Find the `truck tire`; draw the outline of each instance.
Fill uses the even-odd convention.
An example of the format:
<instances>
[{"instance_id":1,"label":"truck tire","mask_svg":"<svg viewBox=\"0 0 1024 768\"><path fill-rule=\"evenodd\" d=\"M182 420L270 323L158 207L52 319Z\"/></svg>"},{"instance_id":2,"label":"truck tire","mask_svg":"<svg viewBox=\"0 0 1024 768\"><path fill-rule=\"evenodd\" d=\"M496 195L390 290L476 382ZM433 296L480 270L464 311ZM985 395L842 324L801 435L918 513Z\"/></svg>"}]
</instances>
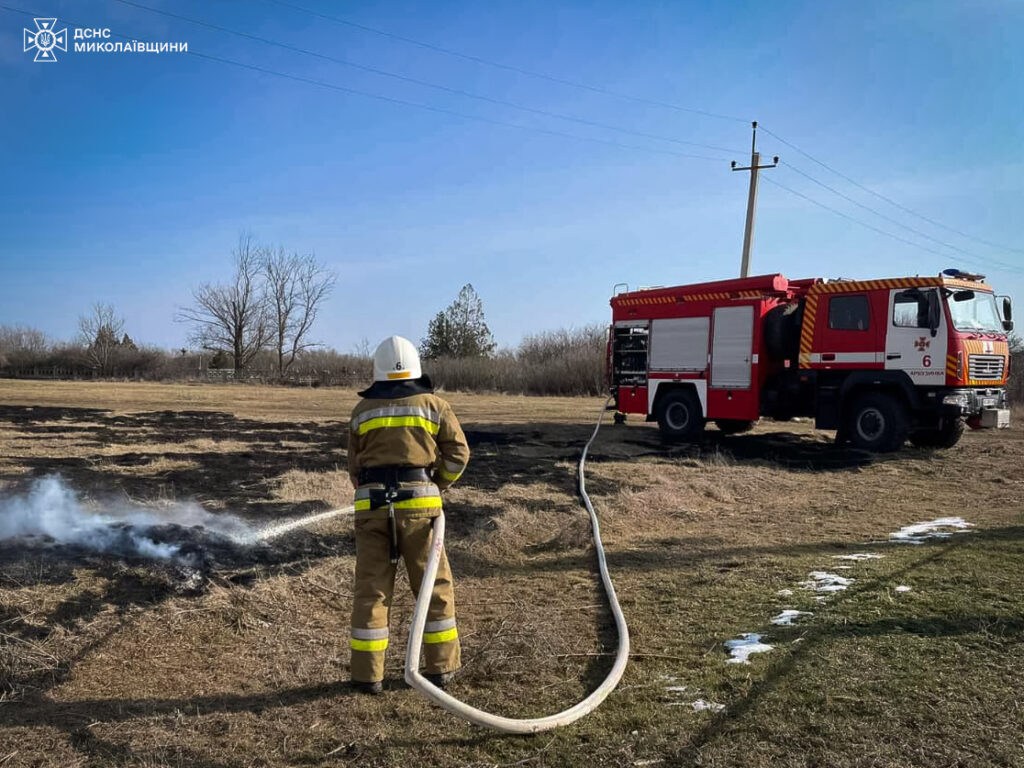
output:
<instances>
[{"instance_id":1,"label":"truck tire","mask_svg":"<svg viewBox=\"0 0 1024 768\"><path fill-rule=\"evenodd\" d=\"M907 438L909 425L906 409L901 401L895 396L882 392L864 394L856 399L847 411L847 423L841 433L857 448L874 452L892 452L900 449Z\"/></svg>"},{"instance_id":2,"label":"truck tire","mask_svg":"<svg viewBox=\"0 0 1024 768\"><path fill-rule=\"evenodd\" d=\"M957 444L964 432L965 424L961 418L945 418L940 428L931 430L922 430L911 433L909 438L911 443L916 447L942 449L950 448Z\"/></svg>"},{"instance_id":3,"label":"truck tire","mask_svg":"<svg viewBox=\"0 0 1024 768\"><path fill-rule=\"evenodd\" d=\"M699 400L694 390L687 388L669 392L660 399L657 414L658 425L663 436L671 441L689 441L698 438L704 430L705 422Z\"/></svg>"},{"instance_id":4,"label":"truck tire","mask_svg":"<svg viewBox=\"0 0 1024 768\"><path fill-rule=\"evenodd\" d=\"M748 420L726 419L716 419L714 423L723 434L729 435L742 433L750 431L756 422Z\"/></svg>"},{"instance_id":5,"label":"truck tire","mask_svg":"<svg viewBox=\"0 0 1024 768\"><path fill-rule=\"evenodd\" d=\"M774 358L780 360L785 359L796 360L799 355L799 346L803 312L803 302L793 302L772 308L764 317L764 340L767 351Z\"/></svg>"}]
</instances>

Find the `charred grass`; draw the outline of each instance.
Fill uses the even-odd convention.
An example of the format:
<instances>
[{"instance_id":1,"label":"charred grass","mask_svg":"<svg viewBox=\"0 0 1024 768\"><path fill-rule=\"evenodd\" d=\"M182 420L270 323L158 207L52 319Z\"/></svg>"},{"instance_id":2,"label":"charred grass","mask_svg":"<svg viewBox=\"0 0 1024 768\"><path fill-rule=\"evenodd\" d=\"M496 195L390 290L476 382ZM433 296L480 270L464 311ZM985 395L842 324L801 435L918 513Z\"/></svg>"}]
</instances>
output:
<instances>
[{"instance_id":1,"label":"charred grass","mask_svg":"<svg viewBox=\"0 0 1024 768\"><path fill-rule=\"evenodd\" d=\"M949 452L912 450L880 459L837 447L806 424L763 424L750 434L725 437L711 429L700 446L665 446L649 425L606 426L593 449L586 482L600 514L611 572L631 628L634 653L622 684L596 713L567 729L524 739L480 732L430 705L399 682L412 597L402 575L393 612L387 695L356 698L346 685L348 620L353 554L350 523L340 517L249 552L219 552L206 563L197 589L184 590L174 567L59 548L0 544L0 766L469 766L524 765L876 766L1021 765L1024 742L1021 654L1024 635L1024 477L1024 430L971 435ZM518 717L545 714L570 706L607 673L615 645L613 624L596 580L588 522L575 497L575 461L600 406L598 400L452 396L473 446L472 468L448 497L449 537L465 665L453 692L477 706ZM23 492L34 477L59 472L89 500L127 497L144 504L189 499L260 523L348 503L342 432L354 392L253 387L0 383L0 484L5 495ZM889 544L888 533L913 522L960 514L976 526L972 531L915 545ZM811 570L829 570L856 580L825 603L797 585ZM727 664L724 640L755 631L775 648L742 664ZM810 611L790 628L769 623L783 607ZM861 552L882 553L882 560L844 561L833 556ZM725 705L720 712L693 710L697 698Z\"/></svg>"}]
</instances>

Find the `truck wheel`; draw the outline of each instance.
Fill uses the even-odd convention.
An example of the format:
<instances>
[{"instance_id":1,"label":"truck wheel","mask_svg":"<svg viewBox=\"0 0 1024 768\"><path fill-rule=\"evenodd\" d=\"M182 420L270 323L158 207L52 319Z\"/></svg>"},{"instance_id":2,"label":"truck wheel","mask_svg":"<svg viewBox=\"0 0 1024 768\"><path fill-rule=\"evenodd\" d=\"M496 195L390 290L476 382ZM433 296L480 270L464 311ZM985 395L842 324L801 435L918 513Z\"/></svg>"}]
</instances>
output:
<instances>
[{"instance_id":1,"label":"truck wheel","mask_svg":"<svg viewBox=\"0 0 1024 768\"><path fill-rule=\"evenodd\" d=\"M717 419L714 423L723 434L729 435L742 433L750 431L756 422L748 420L724 419Z\"/></svg>"},{"instance_id":2,"label":"truck wheel","mask_svg":"<svg viewBox=\"0 0 1024 768\"><path fill-rule=\"evenodd\" d=\"M883 393L871 393L857 399L849 411L846 428L842 431L855 447L874 452L892 452L900 449L907 438L908 430L908 420L905 408L901 402L891 395Z\"/></svg>"},{"instance_id":3,"label":"truck wheel","mask_svg":"<svg viewBox=\"0 0 1024 768\"><path fill-rule=\"evenodd\" d=\"M943 449L950 448L957 444L964 432L965 424L961 418L945 418L940 429L928 430L923 430L911 433L909 439L912 444L921 448L932 448Z\"/></svg>"},{"instance_id":4,"label":"truck wheel","mask_svg":"<svg viewBox=\"0 0 1024 768\"><path fill-rule=\"evenodd\" d=\"M698 397L692 389L684 389L667 393L661 400L658 410L657 419L661 433L665 438L676 441L684 441L696 439L704 430L705 422Z\"/></svg>"}]
</instances>

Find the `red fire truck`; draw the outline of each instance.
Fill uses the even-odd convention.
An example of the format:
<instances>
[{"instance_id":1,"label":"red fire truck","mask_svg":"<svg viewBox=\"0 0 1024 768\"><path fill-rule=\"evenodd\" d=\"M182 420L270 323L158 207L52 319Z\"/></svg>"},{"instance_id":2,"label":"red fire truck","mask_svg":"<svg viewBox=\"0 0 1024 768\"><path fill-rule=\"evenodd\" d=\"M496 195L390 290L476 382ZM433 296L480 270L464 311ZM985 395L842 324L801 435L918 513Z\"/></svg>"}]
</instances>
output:
<instances>
[{"instance_id":1,"label":"red fire truck","mask_svg":"<svg viewBox=\"0 0 1024 768\"><path fill-rule=\"evenodd\" d=\"M813 417L817 428L837 430L837 439L871 451L897 451L907 439L922 447L950 447L961 437L965 423L975 428L1009 426L1005 386L1009 369L1008 331L1013 330L1009 297L997 298L981 276L948 269L939 276L865 280L789 279L779 274L672 287L619 292L611 300L613 319L609 342L609 376L619 422L634 413L656 422L669 439L688 440L698 437L710 419L725 434L746 431L761 416L785 421L797 416Z\"/></svg>"}]
</instances>

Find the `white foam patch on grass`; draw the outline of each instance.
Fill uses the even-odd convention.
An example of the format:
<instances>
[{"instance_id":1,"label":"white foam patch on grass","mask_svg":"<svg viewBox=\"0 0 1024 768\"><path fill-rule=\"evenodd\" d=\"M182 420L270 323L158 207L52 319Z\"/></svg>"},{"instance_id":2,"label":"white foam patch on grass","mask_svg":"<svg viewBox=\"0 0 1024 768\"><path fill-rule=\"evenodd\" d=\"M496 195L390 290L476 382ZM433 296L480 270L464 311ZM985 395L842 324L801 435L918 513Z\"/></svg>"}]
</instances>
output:
<instances>
[{"instance_id":1,"label":"white foam patch on grass","mask_svg":"<svg viewBox=\"0 0 1024 768\"><path fill-rule=\"evenodd\" d=\"M725 662L736 664L740 663L749 664L749 655L771 651L774 647L760 642L762 635L755 633L742 633L739 638L725 641L724 645L730 652L731 657Z\"/></svg>"},{"instance_id":2,"label":"white foam patch on grass","mask_svg":"<svg viewBox=\"0 0 1024 768\"><path fill-rule=\"evenodd\" d=\"M691 703L695 713L706 711L719 712L725 709L725 705L713 702L709 702L703 699L698 699Z\"/></svg>"},{"instance_id":3,"label":"white foam patch on grass","mask_svg":"<svg viewBox=\"0 0 1024 768\"><path fill-rule=\"evenodd\" d=\"M780 596L791 596L795 593L790 589L779 589L776 594Z\"/></svg>"},{"instance_id":4,"label":"white foam patch on grass","mask_svg":"<svg viewBox=\"0 0 1024 768\"><path fill-rule=\"evenodd\" d=\"M833 556L833 559L856 561L874 559L881 559L884 555L873 553L853 553L855 554L841 555L837 555Z\"/></svg>"},{"instance_id":5,"label":"white foam patch on grass","mask_svg":"<svg viewBox=\"0 0 1024 768\"><path fill-rule=\"evenodd\" d=\"M894 590L899 593L903 593L911 591L912 587L905 585L898 585Z\"/></svg>"},{"instance_id":6,"label":"white foam patch on grass","mask_svg":"<svg viewBox=\"0 0 1024 768\"><path fill-rule=\"evenodd\" d=\"M920 544L929 539L936 538L947 538L958 532L963 532L974 526L958 516L952 517L940 518L903 527L898 531L889 534L890 541L898 543Z\"/></svg>"},{"instance_id":7,"label":"white foam patch on grass","mask_svg":"<svg viewBox=\"0 0 1024 768\"><path fill-rule=\"evenodd\" d=\"M786 626L792 626L794 620L803 615L813 615L812 613L805 611L788 609L784 610L778 615L771 619L771 623L775 625Z\"/></svg>"},{"instance_id":8,"label":"white foam patch on grass","mask_svg":"<svg viewBox=\"0 0 1024 768\"><path fill-rule=\"evenodd\" d=\"M802 588L825 593L833 593L846 590L856 579L841 576L837 574L821 571L813 571L808 574L809 579L798 583Z\"/></svg>"}]
</instances>

